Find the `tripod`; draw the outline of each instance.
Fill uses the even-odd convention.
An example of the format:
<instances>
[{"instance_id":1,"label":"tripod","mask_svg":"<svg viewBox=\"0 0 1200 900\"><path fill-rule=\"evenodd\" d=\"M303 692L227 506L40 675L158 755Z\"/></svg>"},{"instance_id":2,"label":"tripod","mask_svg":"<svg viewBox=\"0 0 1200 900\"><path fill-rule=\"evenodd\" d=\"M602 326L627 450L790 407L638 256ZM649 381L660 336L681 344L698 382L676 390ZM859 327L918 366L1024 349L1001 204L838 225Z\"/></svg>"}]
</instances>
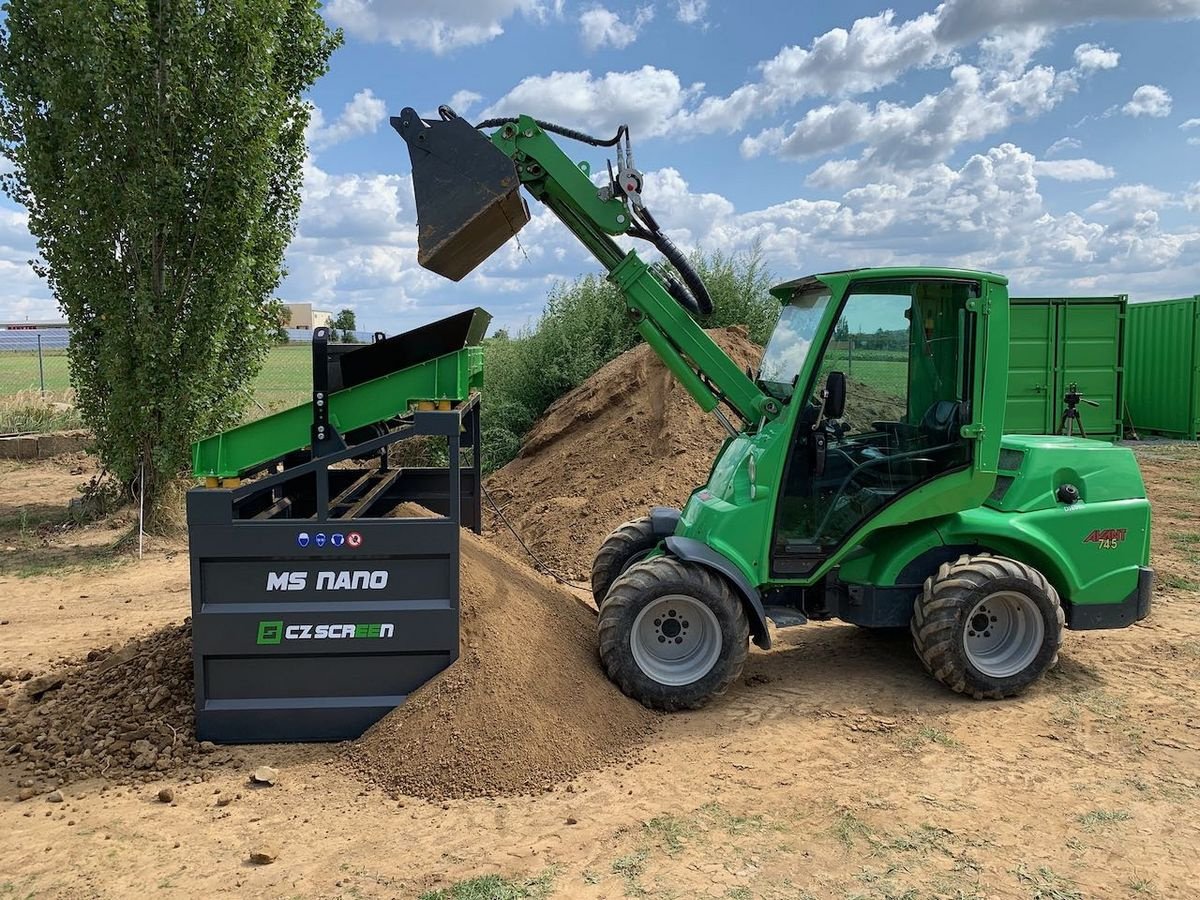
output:
<instances>
[{"instance_id":1,"label":"tripod","mask_svg":"<svg viewBox=\"0 0 1200 900\"><path fill-rule=\"evenodd\" d=\"M1072 437L1076 426L1080 436L1086 438L1087 436L1079 411L1078 406L1081 402L1093 407L1099 407L1100 403L1088 400L1079 392L1077 383L1070 383L1067 388L1064 398L1065 407L1060 418L1060 434Z\"/></svg>"}]
</instances>

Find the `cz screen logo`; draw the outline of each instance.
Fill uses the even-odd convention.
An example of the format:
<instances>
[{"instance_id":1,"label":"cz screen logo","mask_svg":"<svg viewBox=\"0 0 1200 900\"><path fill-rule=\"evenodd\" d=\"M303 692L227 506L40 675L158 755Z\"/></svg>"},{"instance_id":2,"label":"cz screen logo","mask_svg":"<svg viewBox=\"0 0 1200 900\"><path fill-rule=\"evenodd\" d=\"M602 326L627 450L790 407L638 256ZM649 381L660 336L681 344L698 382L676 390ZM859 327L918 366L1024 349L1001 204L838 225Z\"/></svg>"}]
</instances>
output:
<instances>
[{"instance_id":1,"label":"cz screen logo","mask_svg":"<svg viewBox=\"0 0 1200 900\"><path fill-rule=\"evenodd\" d=\"M394 623L342 624L299 624L285 625L282 620L259 621L256 641L257 645L277 645L286 640L365 639L386 639L394 636Z\"/></svg>"}]
</instances>

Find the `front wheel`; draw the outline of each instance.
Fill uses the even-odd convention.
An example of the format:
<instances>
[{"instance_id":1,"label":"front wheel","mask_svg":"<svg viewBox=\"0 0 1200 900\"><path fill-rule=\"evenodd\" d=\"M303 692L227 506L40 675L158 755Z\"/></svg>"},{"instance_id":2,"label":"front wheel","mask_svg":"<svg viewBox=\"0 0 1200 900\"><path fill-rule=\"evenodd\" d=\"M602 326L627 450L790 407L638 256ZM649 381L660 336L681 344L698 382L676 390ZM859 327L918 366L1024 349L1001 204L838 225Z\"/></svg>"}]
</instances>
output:
<instances>
[{"instance_id":1,"label":"front wheel","mask_svg":"<svg viewBox=\"0 0 1200 900\"><path fill-rule=\"evenodd\" d=\"M650 708L668 711L699 708L715 695L723 694L741 673L748 653L749 625L742 603L722 577L702 567L664 555L631 566L612 586L600 610L598 622L600 656L608 676L624 693Z\"/></svg>"},{"instance_id":2,"label":"front wheel","mask_svg":"<svg viewBox=\"0 0 1200 900\"><path fill-rule=\"evenodd\" d=\"M608 535L595 556L592 567L591 582L593 597L597 607L601 606L613 584L627 569L644 558L660 544L661 538L655 531L650 517L642 517L623 524Z\"/></svg>"},{"instance_id":3,"label":"front wheel","mask_svg":"<svg viewBox=\"0 0 1200 900\"><path fill-rule=\"evenodd\" d=\"M980 554L942 565L936 575L927 579L915 603L911 629L914 649L928 672L953 690L980 699L999 699L1021 693L1055 664L1063 638L1065 619L1058 594L1043 575L1031 566L1009 558Z\"/></svg>"}]
</instances>

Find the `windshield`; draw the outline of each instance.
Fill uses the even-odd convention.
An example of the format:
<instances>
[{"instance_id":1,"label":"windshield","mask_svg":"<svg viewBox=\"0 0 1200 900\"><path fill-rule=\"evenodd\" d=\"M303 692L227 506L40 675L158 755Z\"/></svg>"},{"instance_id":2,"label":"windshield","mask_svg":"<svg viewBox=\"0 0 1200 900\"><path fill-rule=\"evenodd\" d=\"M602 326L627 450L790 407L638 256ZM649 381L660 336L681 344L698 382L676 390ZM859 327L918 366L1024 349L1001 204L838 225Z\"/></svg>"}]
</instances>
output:
<instances>
[{"instance_id":1,"label":"windshield","mask_svg":"<svg viewBox=\"0 0 1200 900\"><path fill-rule=\"evenodd\" d=\"M769 340L762 360L758 381L769 394L782 401L788 401L793 393L796 379L812 346L830 298L829 288L821 287L795 293L789 303L783 307L777 324Z\"/></svg>"}]
</instances>

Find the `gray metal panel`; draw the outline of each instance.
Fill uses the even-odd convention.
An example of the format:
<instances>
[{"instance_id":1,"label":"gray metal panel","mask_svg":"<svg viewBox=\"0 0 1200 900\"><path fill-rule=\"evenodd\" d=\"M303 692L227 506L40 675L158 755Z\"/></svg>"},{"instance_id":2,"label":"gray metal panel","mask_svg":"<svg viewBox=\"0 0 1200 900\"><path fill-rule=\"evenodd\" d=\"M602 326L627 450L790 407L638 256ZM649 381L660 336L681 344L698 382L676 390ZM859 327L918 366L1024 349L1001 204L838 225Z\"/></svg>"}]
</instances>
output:
<instances>
[{"instance_id":1,"label":"gray metal panel","mask_svg":"<svg viewBox=\"0 0 1200 900\"><path fill-rule=\"evenodd\" d=\"M230 491L196 489L189 497L193 632L198 739L236 742L349 739L356 736L458 657L459 525L450 518L333 520L233 520Z\"/></svg>"}]
</instances>

